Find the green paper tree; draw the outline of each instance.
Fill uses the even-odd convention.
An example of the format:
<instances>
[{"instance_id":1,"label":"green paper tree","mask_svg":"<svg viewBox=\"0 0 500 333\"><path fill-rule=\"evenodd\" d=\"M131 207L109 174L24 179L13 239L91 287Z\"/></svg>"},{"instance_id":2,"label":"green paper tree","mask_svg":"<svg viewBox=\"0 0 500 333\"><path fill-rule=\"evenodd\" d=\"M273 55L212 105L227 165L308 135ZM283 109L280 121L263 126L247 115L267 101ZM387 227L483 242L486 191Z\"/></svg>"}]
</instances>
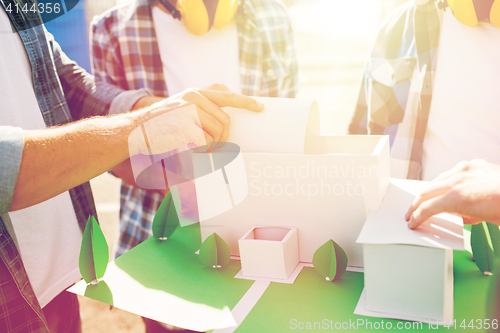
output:
<instances>
[{"instance_id":1,"label":"green paper tree","mask_svg":"<svg viewBox=\"0 0 500 333\"><path fill-rule=\"evenodd\" d=\"M496 270L496 264L495 257L500 257L500 231L497 225L485 222L484 222L471 226L471 246L474 259L476 264L480 271L486 275L493 275Z\"/></svg>"},{"instance_id":2,"label":"green paper tree","mask_svg":"<svg viewBox=\"0 0 500 333\"><path fill-rule=\"evenodd\" d=\"M155 215L152 226L153 236L157 239L162 241L168 239L173 233L179 225L179 217L181 209L181 203L177 188L174 185L167 194L160 205Z\"/></svg>"},{"instance_id":3,"label":"green paper tree","mask_svg":"<svg viewBox=\"0 0 500 333\"><path fill-rule=\"evenodd\" d=\"M109 252L108 245L100 227L93 215L89 217L82 238L79 260L79 270L86 283L97 284L104 275L109 259Z\"/></svg>"},{"instance_id":4,"label":"green paper tree","mask_svg":"<svg viewBox=\"0 0 500 333\"><path fill-rule=\"evenodd\" d=\"M100 281L96 284L88 284L85 290L84 295L84 296L107 304L112 306L114 305L113 300L113 296L111 291L105 281Z\"/></svg>"},{"instance_id":5,"label":"green paper tree","mask_svg":"<svg viewBox=\"0 0 500 333\"><path fill-rule=\"evenodd\" d=\"M230 249L228 245L217 233L213 233L213 234L206 238L204 242L201 245L199 253L199 259L204 265L208 267L212 267L216 269L224 266L230 263Z\"/></svg>"},{"instance_id":6,"label":"green paper tree","mask_svg":"<svg viewBox=\"0 0 500 333\"><path fill-rule=\"evenodd\" d=\"M337 243L332 240L328 240L327 242L317 249L313 256L313 260L312 262L317 272L322 276L328 281L339 280L343 274L346 270L348 261L347 256L345 252Z\"/></svg>"},{"instance_id":7,"label":"green paper tree","mask_svg":"<svg viewBox=\"0 0 500 333\"><path fill-rule=\"evenodd\" d=\"M486 318L497 318L500 313L500 274L495 274L495 276L491 279L487 294L487 301L486 305L487 313Z\"/></svg>"}]
</instances>

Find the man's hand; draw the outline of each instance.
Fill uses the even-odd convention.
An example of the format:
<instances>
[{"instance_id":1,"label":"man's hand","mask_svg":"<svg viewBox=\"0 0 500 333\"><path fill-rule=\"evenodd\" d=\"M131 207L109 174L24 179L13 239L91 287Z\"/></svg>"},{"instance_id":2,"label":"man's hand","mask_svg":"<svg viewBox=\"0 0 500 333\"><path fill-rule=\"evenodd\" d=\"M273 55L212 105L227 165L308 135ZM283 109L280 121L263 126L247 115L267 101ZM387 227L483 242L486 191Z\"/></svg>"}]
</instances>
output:
<instances>
[{"instance_id":1,"label":"man's hand","mask_svg":"<svg viewBox=\"0 0 500 333\"><path fill-rule=\"evenodd\" d=\"M254 100L248 97L231 92L224 84L214 84L202 89L189 89L173 96L169 101L177 100L181 99L189 103L196 104L199 110L202 127L206 133L206 139L210 142L224 142L228 138L230 118L220 107L230 106L247 109L256 112L261 112L264 107L261 103ZM132 110L139 110L150 106L166 99L165 97L153 96L146 96L139 99L134 105Z\"/></svg>"},{"instance_id":2,"label":"man's hand","mask_svg":"<svg viewBox=\"0 0 500 333\"><path fill-rule=\"evenodd\" d=\"M40 130L24 131L24 148L18 176L9 212L34 205L66 191L114 167L131 156L130 137L135 131L144 129L151 132L153 141L144 144L144 135L138 131L137 142L132 147L132 153L157 153L151 147L157 148L160 154L191 143L204 145L209 134L208 142L226 137L229 118L220 108L226 106L242 108L258 112L263 110L263 106L252 98L226 91L190 89L180 94L163 100L151 106L138 111L110 117L97 117L58 127ZM188 105L191 112L171 112ZM169 117L160 117L169 113L173 114ZM225 125L220 125L219 119L223 121Z\"/></svg>"},{"instance_id":3,"label":"man's hand","mask_svg":"<svg viewBox=\"0 0 500 333\"><path fill-rule=\"evenodd\" d=\"M137 112L141 115L138 124L148 123L146 130L152 131L153 140L161 141L167 150L176 149L169 146L168 142L175 138L179 141L171 144L180 144L180 146L191 143L198 145L200 140L195 127L201 127L206 143L215 142L226 142L229 132L230 117L220 108L228 106L245 109L255 112L262 112L265 105L249 97L232 92L222 85L213 85L205 89L189 89L163 100ZM196 106L196 115L191 108L178 109L190 105ZM138 152L145 153L144 147ZM170 140L165 140L165 136L169 136ZM174 112L177 114L166 114Z\"/></svg>"},{"instance_id":4,"label":"man's hand","mask_svg":"<svg viewBox=\"0 0 500 333\"><path fill-rule=\"evenodd\" d=\"M138 129L142 126L147 133L151 140L161 144L160 150L168 151L190 143L197 145L202 141L206 144L212 142L224 142L228 138L230 118L221 108L227 106L245 109L256 112L263 111L264 105L249 97L232 92L223 86L218 84L219 90L214 90L214 85L207 89L188 89L139 111L130 114L135 118ZM134 147L131 153L146 153L143 143L139 148ZM201 140L196 128L202 128L205 140ZM190 105L194 105L196 109L190 108L183 108ZM154 146L159 148L150 141L148 147ZM157 150L151 153L155 154L163 153ZM139 131L136 139L132 138L132 141L140 138Z\"/></svg>"},{"instance_id":5,"label":"man's hand","mask_svg":"<svg viewBox=\"0 0 500 333\"><path fill-rule=\"evenodd\" d=\"M409 228L414 229L424 222L432 216L443 212L454 213L462 216L465 224L473 224L485 221L493 223L500 224L500 166L481 160L472 160L474 161L460 163L452 169L442 174L432 181L428 189L420 194L414 201L405 216L406 220L409 221Z\"/></svg>"},{"instance_id":6,"label":"man's hand","mask_svg":"<svg viewBox=\"0 0 500 333\"><path fill-rule=\"evenodd\" d=\"M169 100L177 100L180 104L185 103L197 105L201 125L206 134L207 142L225 142L229 134L230 117L220 108L228 106L245 109L255 112L260 112L264 110L264 105L249 97L232 92L225 86L221 84L215 84L202 89L189 89L171 97Z\"/></svg>"}]
</instances>

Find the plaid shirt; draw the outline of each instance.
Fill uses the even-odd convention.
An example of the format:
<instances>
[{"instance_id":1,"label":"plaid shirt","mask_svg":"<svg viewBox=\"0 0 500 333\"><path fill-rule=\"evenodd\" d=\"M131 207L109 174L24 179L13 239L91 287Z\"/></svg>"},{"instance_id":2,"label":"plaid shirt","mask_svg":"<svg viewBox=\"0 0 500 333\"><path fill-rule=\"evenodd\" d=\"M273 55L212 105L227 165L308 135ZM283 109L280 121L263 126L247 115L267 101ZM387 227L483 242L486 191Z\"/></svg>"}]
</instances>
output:
<instances>
[{"instance_id":1,"label":"plaid shirt","mask_svg":"<svg viewBox=\"0 0 500 333\"><path fill-rule=\"evenodd\" d=\"M158 44L151 12L151 7L146 0L140 0L136 2L115 8L93 21L93 34L92 43L93 67L96 78L113 84L123 89L138 89L145 88L156 96L168 96ZM235 18L238 29L240 72L243 93L252 96L294 97L298 89L297 63L292 30L286 9L282 3L276 0L247 0L239 8ZM116 257L150 237L153 218L162 199L160 194L144 191L122 183L120 206L120 234L116 250Z\"/></svg>"},{"instance_id":2,"label":"plaid shirt","mask_svg":"<svg viewBox=\"0 0 500 333\"><path fill-rule=\"evenodd\" d=\"M44 27L39 16L28 12L12 10L6 12L24 44L32 70L34 91L46 125L50 126L68 123L73 120L91 116L107 114L112 100L124 90L102 83L96 84L93 77L68 58ZM8 332L49 332L43 314L29 281L16 245L6 226L10 223L8 212L9 203L1 204L7 211L0 212L0 277L0 327ZM97 216L89 183L70 189L70 193L77 218L82 229L90 213ZM17 2L20 7L28 2L28 9L35 1L29 0L1 0L2 10L8 7L14 8ZM2 187L10 181L3 178L0 182Z\"/></svg>"},{"instance_id":3,"label":"plaid shirt","mask_svg":"<svg viewBox=\"0 0 500 333\"><path fill-rule=\"evenodd\" d=\"M367 62L356 108L349 127L349 134L390 134L391 150L391 176L399 178L421 179L423 141L426 132L432 96L433 82L439 43L441 19L442 15L433 0L413 0L399 7L388 16L383 23Z\"/></svg>"}]
</instances>

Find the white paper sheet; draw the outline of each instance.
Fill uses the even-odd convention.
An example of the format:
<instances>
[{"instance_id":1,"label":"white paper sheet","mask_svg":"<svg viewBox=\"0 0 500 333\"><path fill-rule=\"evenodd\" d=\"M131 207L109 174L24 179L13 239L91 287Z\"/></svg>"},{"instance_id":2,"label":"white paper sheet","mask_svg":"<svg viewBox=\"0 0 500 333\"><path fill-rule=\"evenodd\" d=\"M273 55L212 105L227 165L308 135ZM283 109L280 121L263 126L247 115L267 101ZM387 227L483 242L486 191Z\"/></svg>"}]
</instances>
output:
<instances>
[{"instance_id":1,"label":"white paper sheet","mask_svg":"<svg viewBox=\"0 0 500 333\"><path fill-rule=\"evenodd\" d=\"M231 123L229 136L227 141L240 145L242 152L296 153L303 153L305 145L306 137L313 136L319 137L319 110L316 102L310 100L275 98L255 98L266 105L264 111L260 113L251 112L246 110L227 107L223 109L231 118Z\"/></svg>"},{"instance_id":2,"label":"white paper sheet","mask_svg":"<svg viewBox=\"0 0 500 333\"><path fill-rule=\"evenodd\" d=\"M198 331L203 331L236 326L236 322L232 316L231 311L228 307L221 309L214 308L203 304L194 303L163 291L150 288L148 288L137 281L124 271L117 266L114 262L110 262L102 280L106 282L113 296L113 305L118 308L155 320L168 323L180 327L184 327ZM84 296L87 286L83 280L67 290L73 293Z\"/></svg>"},{"instance_id":3,"label":"white paper sheet","mask_svg":"<svg viewBox=\"0 0 500 333\"><path fill-rule=\"evenodd\" d=\"M424 246L435 248L451 249L456 250L464 250L463 233L463 222L461 217L445 213L434 216L415 230L411 230L407 227L407 223L404 216L414 199L428 184L428 182L410 180L392 179L380 208L381 209L371 211L359 236L356 242L367 244L402 244Z\"/></svg>"}]
</instances>

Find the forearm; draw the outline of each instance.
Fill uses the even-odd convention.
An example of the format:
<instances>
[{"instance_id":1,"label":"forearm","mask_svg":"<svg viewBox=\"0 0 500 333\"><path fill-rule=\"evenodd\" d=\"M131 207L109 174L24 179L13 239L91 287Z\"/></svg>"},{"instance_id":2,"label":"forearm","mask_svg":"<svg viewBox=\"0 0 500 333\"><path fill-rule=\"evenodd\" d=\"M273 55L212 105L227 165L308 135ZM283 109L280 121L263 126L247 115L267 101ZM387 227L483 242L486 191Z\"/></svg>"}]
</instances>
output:
<instances>
[{"instance_id":1,"label":"forearm","mask_svg":"<svg viewBox=\"0 0 500 333\"><path fill-rule=\"evenodd\" d=\"M15 188L12 203L10 210L13 211L34 205L53 197L78 185L93 178L125 160L129 156L128 147L128 135L136 126L133 118L127 115L108 118L103 117L95 118L65 126L43 130L25 131L24 136L25 142L18 179Z\"/></svg>"},{"instance_id":2,"label":"forearm","mask_svg":"<svg viewBox=\"0 0 500 333\"><path fill-rule=\"evenodd\" d=\"M162 154L186 145L205 146L208 141L207 134L220 139L225 127L218 122L220 117L227 127L227 116L219 107L230 106L260 112L265 108L256 101L248 97L225 91L195 90L190 89L138 111L116 116L94 118L61 127L24 132L24 146L17 180L12 197L11 211L31 206L53 197L102 173L127 159L130 155L145 154ZM204 133L205 128L210 134Z\"/></svg>"}]
</instances>

